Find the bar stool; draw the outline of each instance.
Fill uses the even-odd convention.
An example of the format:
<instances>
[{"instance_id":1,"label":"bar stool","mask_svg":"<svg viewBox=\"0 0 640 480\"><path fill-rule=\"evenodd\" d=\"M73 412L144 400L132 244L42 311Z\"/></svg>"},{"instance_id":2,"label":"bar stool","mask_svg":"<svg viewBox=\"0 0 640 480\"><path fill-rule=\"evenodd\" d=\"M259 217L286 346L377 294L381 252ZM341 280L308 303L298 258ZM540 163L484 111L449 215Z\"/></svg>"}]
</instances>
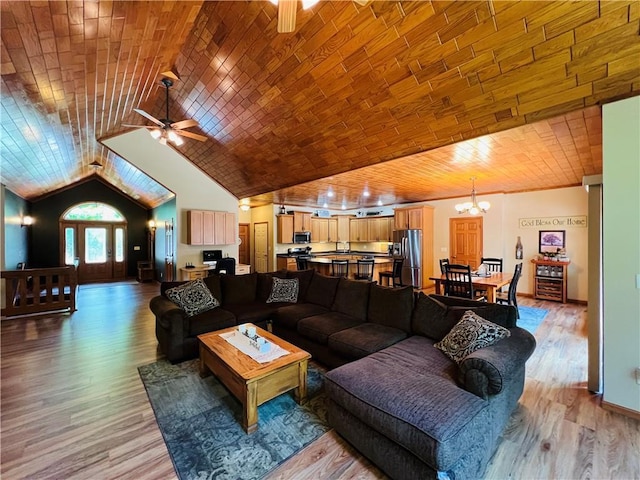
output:
<instances>
[{"instance_id":1,"label":"bar stool","mask_svg":"<svg viewBox=\"0 0 640 480\"><path fill-rule=\"evenodd\" d=\"M348 278L348 274L349 262L348 260L343 260L333 259L331 262L331 275L335 277L343 277Z\"/></svg>"},{"instance_id":2,"label":"bar stool","mask_svg":"<svg viewBox=\"0 0 640 480\"><path fill-rule=\"evenodd\" d=\"M382 279L385 278L387 279L387 283L394 287L400 286L404 286L402 280L402 270L404 258L394 258L392 270L388 271L383 271L379 272L379 282L382 286Z\"/></svg>"}]
</instances>

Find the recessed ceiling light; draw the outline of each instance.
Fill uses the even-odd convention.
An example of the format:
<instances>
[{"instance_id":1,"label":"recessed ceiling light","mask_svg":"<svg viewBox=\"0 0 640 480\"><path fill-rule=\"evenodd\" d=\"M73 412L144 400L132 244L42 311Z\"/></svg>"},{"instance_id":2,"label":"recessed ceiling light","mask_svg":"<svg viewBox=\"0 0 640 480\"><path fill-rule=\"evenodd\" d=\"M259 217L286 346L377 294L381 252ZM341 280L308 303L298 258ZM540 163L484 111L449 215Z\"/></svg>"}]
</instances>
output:
<instances>
[{"instance_id":1,"label":"recessed ceiling light","mask_svg":"<svg viewBox=\"0 0 640 480\"><path fill-rule=\"evenodd\" d=\"M332 198L334 195L334 193L330 186L327 192L327 196L330 198Z\"/></svg>"},{"instance_id":2,"label":"recessed ceiling light","mask_svg":"<svg viewBox=\"0 0 640 480\"><path fill-rule=\"evenodd\" d=\"M328 207L328 203L326 202L323 203L323 208L327 208Z\"/></svg>"},{"instance_id":3,"label":"recessed ceiling light","mask_svg":"<svg viewBox=\"0 0 640 480\"><path fill-rule=\"evenodd\" d=\"M380 198L377 202L377 206L382 206L383 204L381 199Z\"/></svg>"},{"instance_id":4,"label":"recessed ceiling light","mask_svg":"<svg viewBox=\"0 0 640 480\"><path fill-rule=\"evenodd\" d=\"M363 192L363 196L366 198L370 196L370 193L368 189L366 187L365 190Z\"/></svg>"}]
</instances>

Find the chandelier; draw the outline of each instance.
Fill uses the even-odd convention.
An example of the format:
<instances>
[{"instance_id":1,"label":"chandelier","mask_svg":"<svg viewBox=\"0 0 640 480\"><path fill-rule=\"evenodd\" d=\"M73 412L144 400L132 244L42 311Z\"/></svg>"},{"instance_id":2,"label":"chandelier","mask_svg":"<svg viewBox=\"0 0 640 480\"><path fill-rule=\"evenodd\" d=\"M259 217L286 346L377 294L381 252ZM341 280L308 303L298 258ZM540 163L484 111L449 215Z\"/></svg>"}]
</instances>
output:
<instances>
[{"instance_id":1,"label":"chandelier","mask_svg":"<svg viewBox=\"0 0 640 480\"><path fill-rule=\"evenodd\" d=\"M486 201L477 202L476 196L475 185L475 181L476 177L471 177L472 182L472 186L471 201L455 205L455 208L459 214L468 213L472 215L476 215L480 213L485 213L490 207L490 203Z\"/></svg>"}]
</instances>

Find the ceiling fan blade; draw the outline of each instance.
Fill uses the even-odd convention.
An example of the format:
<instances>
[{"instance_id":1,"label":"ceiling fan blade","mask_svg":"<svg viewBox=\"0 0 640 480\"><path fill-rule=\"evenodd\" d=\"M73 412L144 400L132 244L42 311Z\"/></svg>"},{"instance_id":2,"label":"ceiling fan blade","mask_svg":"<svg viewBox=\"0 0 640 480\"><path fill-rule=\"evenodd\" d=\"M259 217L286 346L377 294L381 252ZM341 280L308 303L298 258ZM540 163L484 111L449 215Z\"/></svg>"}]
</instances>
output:
<instances>
[{"instance_id":1,"label":"ceiling fan blade","mask_svg":"<svg viewBox=\"0 0 640 480\"><path fill-rule=\"evenodd\" d=\"M183 129L192 127L197 126L199 126L199 124L196 120L190 119L186 119L188 120L179 121L171 124L172 129Z\"/></svg>"},{"instance_id":2,"label":"ceiling fan blade","mask_svg":"<svg viewBox=\"0 0 640 480\"><path fill-rule=\"evenodd\" d=\"M362 6L365 6L368 2L370 0L354 0L354 2Z\"/></svg>"},{"instance_id":3,"label":"ceiling fan blade","mask_svg":"<svg viewBox=\"0 0 640 480\"><path fill-rule=\"evenodd\" d=\"M147 113L143 110L139 109L134 109L134 111L148 119L157 125L164 128L164 124L159 120Z\"/></svg>"},{"instance_id":4,"label":"ceiling fan blade","mask_svg":"<svg viewBox=\"0 0 640 480\"><path fill-rule=\"evenodd\" d=\"M278 20L277 31L280 33L290 33L295 30L296 16L297 0L278 0Z\"/></svg>"},{"instance_id":5,"label":"ceiling fan blade","mask_svg":"<svg viewBox=\"0 0 640 480\"><path fill-rule=\"evenodd\" d=\"M154 126L139 125L129 124L123 124L120 126L127 127L143 128L150 129L155 129L159 127Z\"/></svg>"},{"instance_id":6,"label":"ceiling fan blade","mask_svg":"<svg viewBox=\"0 0 640 480\"><path fill-rule=\"evenodd\" d=\"M203 142L207 140L207 137L201 135L186 131L180 130L173 130L175 134L185 137L201 141Z\"/></svg>"}]
</instances>

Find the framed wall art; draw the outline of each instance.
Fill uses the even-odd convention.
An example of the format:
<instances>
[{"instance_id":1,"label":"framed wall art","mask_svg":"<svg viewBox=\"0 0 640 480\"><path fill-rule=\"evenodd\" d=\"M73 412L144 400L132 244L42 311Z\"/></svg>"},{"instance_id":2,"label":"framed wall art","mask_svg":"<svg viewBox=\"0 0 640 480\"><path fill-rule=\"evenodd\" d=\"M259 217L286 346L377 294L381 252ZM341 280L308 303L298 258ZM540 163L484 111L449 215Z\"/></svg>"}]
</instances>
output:
<instances>
[{"instance_id":1,"label":"framed wall art","mask_svg":"<svg viewBox=\"0 0 640 480\"><path fill-rule=\"evenodd\" d=\"M556 253L560 249L565 249L565 230L540 230L539 233L539 253L543 254L546 253Z\"/></svg>"}]
</instances>

